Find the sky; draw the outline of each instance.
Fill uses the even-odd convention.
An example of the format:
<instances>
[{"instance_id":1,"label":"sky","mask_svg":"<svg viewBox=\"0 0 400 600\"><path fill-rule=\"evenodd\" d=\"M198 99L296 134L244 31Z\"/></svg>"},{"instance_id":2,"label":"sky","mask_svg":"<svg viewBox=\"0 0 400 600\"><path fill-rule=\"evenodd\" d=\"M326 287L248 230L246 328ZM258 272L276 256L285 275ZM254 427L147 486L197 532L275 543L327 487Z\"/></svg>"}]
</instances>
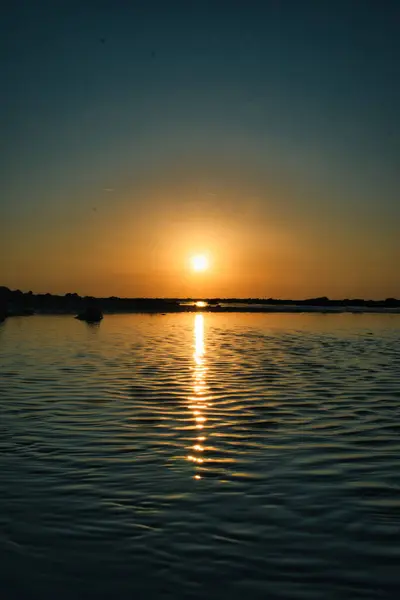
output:
<instances>
[{"instance_id":1,"label":"sky","mask_svg":"<svg viewBox=\"0 0 400 600\"><path fill-rule=\"evenodd\" d=\"M0 284L26 291L106 296L307 298L315 296L381 298L400 296L400 141L399 130L400 76L399 5L397 1L325 0L108 0L15 0L2 9L0 25L0 69L2 84L0 99ZM190 270L190 257L205 253L210 268L202 274Z\"/></svg>"}]
</instances>

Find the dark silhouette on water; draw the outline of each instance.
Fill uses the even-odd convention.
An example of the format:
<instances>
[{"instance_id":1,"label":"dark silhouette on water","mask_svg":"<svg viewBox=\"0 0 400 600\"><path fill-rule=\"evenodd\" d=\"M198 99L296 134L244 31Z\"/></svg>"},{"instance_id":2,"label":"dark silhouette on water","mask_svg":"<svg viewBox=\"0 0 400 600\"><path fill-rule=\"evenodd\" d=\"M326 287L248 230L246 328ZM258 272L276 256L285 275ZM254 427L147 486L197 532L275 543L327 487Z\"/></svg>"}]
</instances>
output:
<instances>
[{"instance_id":1,"label":"dark silhouette on water","mask_svg":"<svg viewBox=\"0 0 400 600\"><path fill-rule=\"evenodd\" d=\"M83 312L79 313L76 317L78 320L85 321L89 323L98 323L103 319L103 315L101 310L96 306L90 304Z\"/></svg>"},{"instance_id":2,"label":"dark silhouette on water","mask_svg":"<svg viewBox=\"0 0 400 600\"><path fill-rule=\"evenodd\" d=\"M4 321L7 318L8 314L7 308L6 304L1 302L1 299L0 302L0 322Z\"/></svg>"}]
</instances>

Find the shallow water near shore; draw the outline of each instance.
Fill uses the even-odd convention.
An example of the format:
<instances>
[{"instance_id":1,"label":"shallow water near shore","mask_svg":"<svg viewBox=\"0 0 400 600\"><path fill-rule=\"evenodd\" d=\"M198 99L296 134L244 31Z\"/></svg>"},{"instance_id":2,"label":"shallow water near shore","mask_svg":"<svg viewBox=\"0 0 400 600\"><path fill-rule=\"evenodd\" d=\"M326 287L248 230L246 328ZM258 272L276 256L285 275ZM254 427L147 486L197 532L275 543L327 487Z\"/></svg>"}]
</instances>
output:
<instances>
[{"instance_id":1,"label":"shallow water near shore","mask_svg":"<svg viewBox=\"0 0 400 600\"><path fill-rule=\"evenodd\" d=\"M400 315L246 314L187 313L163 315L108 315L100 325L87 325L68 316L13 317L0 324L0 596L5 599L116 598L233 599L396 598L400 582Z\"/></svg>"}]
</instances>

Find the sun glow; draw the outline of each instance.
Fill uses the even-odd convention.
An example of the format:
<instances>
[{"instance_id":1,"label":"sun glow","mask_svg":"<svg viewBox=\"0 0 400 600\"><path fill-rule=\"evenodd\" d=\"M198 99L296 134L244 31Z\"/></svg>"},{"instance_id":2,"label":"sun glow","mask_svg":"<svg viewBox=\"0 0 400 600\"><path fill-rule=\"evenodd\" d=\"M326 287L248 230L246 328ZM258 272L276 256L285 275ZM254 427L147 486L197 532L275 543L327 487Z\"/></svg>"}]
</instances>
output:
<instances>
[{"instance_id":1,"label":"sun glow","mask_svg":"<svg viewBox=\"0 0 400 600\"><path fill-rule=\"evenodd\" d=\"M205 308L207 305L208 304L204 301L197 301L195 304L197 308Z\"/></svg>"},{"instance_id":2,"label":"sun glow","mask_svg":"<svg viewBox=\"0 0 400 600\"><path fill-rule=\"evenodd\" d=\"M203 254L199 254L194 256L191 258L191 263L192 269L196 272L203 272L207 270L209 266L208 258Z\"/></svg>"}]
</instances>

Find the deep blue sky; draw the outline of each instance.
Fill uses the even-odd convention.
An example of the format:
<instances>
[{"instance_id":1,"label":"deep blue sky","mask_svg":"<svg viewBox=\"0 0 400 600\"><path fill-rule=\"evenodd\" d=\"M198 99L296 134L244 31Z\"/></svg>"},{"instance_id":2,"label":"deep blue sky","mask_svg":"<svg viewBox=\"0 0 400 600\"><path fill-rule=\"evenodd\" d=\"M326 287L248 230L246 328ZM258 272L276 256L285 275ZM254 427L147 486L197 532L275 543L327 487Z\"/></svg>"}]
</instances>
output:
<instances>
[{"instance_id":1,"label":"deep blue sky","mask_svg":"<svg viewBox=\"0 0 400 600\"><path fill-rule=\"evenodd\" d=\"M204 289L219 295L311 295L316 294L382 296L400 294L400 281L394 264L400 259L399 136L400 77L400 3L387 1L194 1L15 1L3 9L0 25L1 112L0 283L25 289L113 294L180 295L190 290L190 282L179 279L180 255L201 249L214 255L215 271Z\"/></svg>"}]
</instances>

